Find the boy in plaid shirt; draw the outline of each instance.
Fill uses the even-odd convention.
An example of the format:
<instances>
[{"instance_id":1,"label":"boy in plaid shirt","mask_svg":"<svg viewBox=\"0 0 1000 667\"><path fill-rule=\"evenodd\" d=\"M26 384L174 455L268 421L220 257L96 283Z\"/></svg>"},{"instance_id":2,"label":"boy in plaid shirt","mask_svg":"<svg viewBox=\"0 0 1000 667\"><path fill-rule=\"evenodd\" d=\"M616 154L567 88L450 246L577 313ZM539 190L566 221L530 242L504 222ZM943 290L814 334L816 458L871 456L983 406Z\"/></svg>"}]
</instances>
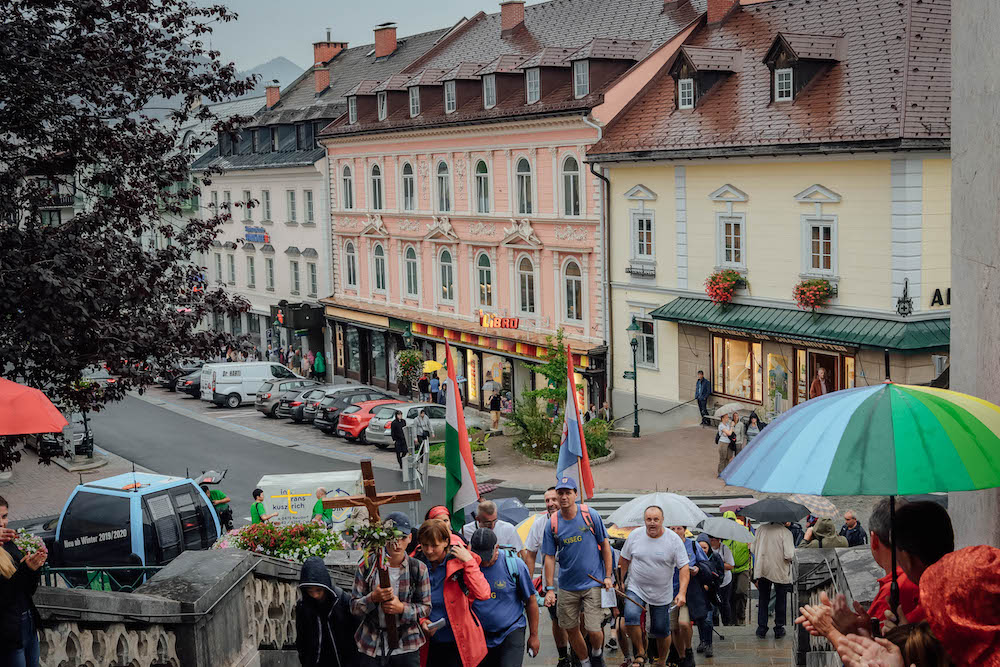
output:
<instances>
[{"instance_id":1,"label":"boy in plaid shirt","mask_svg":"<svg viewBox=\"0 0 1000 667\"><path fill-rule=\"evenodd\" d=\"M407 556L406 551L412 538L412 526L408 517L401 512L393 512L386 517L405 535L387 549L391 588L381 588L366 579L361 567L356 574L351 601L351 612L363 620L355 635L355 639L360 655L360 667L420 667L420 649L426 640L418 622L431 613L431 590L427 568L422 562ZM385 619L386 614L395 615L399 639L399 648L389 649Z\"/></svg>"}]
</instances>

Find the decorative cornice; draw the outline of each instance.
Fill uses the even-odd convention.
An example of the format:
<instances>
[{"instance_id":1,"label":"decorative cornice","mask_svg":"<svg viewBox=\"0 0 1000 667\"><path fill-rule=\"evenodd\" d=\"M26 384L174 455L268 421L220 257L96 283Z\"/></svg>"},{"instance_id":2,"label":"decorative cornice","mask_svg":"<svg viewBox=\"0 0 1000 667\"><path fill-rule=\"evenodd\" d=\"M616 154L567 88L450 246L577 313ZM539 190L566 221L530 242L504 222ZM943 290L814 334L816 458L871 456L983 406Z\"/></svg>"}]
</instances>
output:
<instances>
[{"instance_id":1,"label":"decorative cornice","mask_svg":"<svg viewBox=\"0 0 1000 667\"><path fill-rule=\"evenodd\" d=\"M470 225L469 232L470 236L475 237L490 238L494 236L496 232L496 227L495 223L474 222Z\"/></svg>"},{"instance_id":2,"label":"decorative cornice","mask_svg":"<svg viewBox=\"0 0 1000 667\"><path fill-rule=\"evenodd\" d=\"M585 242L589 240L589 231L585 228L568 225L555 228L555 237L559 240L568 240Z\"/></svg>"},{"instance_id":3,"label":"decorative cornice","mask_svg":"<svg viewBox=\"0 0 1000 667\"><path fill-rule=\"evenodd\" d=\"M508 243L519 238L531 245L538 246L542 245L541 241L534 232L530 221L526 219L519 220L511 219L511 227L503 229L504 237L504 243Z\"/></svg>"},{"instance_id":4,"label":"decorative cornice","mask_svg":"<svg viewBox=\"0 0 1000 667\"><path fill-rule=\"evenodd\" d=\"M433 223L429 223L427 227L427 232L424 238L443 237L452 240L458 240L458 237L448 217L446 216L433 216Z\"/></svg>"},{"instance_id":5,"label":"decorative cornice","mask_svg":"<svg viewBox=\"0 0 1000 667\"><path fill-rule=\"evenodd\" d=\"M404 219L399 221L399 227L401 231L418 232L420 229L420 222L415 220Z\"/></svg>"}]
</instances>

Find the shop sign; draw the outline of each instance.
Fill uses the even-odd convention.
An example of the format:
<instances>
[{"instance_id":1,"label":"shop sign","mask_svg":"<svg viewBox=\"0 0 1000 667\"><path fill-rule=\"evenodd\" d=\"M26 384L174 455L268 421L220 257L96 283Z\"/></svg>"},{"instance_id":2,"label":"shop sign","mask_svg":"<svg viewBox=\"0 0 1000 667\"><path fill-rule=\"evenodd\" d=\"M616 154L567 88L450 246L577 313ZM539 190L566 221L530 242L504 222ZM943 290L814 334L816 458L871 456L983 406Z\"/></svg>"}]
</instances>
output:
<instances>
[{"instance_id":1,"label":"shop sign","mask_svg":"<svg viewBox=\"0 0 1000 667\"><path fill-rule=\"evenodd\" d=\"M930 307L941 306L951 306L951 291L948 287L942 294L942 290L939 288L934 291L930 304Z\"/></svg>"},{"instance_id":2,"label":"shop sign","mask_svg":"<svg viewBox=\"0 0 1000 667\"><path fill-rule=\"evenodd\" d=\"M269 235L264 227L256 226L245 226L245 239L247 242L258 243L269 243L270 239Z\"/></svg>"},{"instance_id":3,"label":"shop sign","mask_svg":"<svg viewBox=\"0 0 1000 667\"><path fill-rule=\"evenodd\" d=\"M519 329L519 318L506 318L479 310L480 325L485 328Z\"/></svg>"}]
</instances>

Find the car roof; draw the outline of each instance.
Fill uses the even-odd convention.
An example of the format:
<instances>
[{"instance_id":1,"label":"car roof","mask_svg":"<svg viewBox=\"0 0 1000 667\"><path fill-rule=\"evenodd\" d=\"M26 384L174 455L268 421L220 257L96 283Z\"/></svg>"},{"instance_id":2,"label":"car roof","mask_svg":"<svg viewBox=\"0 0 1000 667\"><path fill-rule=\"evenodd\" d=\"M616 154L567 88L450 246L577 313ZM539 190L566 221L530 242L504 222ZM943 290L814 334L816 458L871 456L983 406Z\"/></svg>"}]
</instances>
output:
<instances>
[{"instance_id":1,"label":"car roof","mask_svg":"<svg viewBox=\"0 0 1000 667\"><path fill-rule=\"evenodd\" d=\"M384 390L369 385L357 384L348 384L344 385L331 385L327 391L327 396L343 392L355 390L358 391L375 391L384 392Z\"/></svg>"},{"instance_id":2,"label":"car roof","mask_svg":"<svg viewBox=\"0 0 1000 667\"><path fill-rule=\"evenodd\" d=\"M383 406L384 405L399 404L402 402L394 399L381 399L379 400L372 400L360 402L354 405L356 405L363 410L371 411L374 408Z\"/></svg>"},{"instance_id":3,"label":"car roof","mask_svg":"<svg viewBox=\"0 0 1000 667\"><path fill-rule=\"evenodd\" d=\"M139 472L127 472L99 480L91 480L79 486L86 489L102 489L118 491L136 490L140 493L145 493L165 487L174 485L186 478Z\"/></svg>"}]
</instances>

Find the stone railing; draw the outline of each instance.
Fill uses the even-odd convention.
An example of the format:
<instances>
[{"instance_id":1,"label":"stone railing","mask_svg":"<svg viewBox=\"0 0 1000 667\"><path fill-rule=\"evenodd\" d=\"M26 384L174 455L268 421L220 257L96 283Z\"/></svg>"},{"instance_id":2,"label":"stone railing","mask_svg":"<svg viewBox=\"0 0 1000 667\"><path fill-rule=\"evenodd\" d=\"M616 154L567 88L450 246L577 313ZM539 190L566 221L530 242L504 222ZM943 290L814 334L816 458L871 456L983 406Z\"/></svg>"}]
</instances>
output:
<instances>
[{"instance_id":1,"label":"stone railing","mask_svg":"<svg viewBox=\"0 0 1000 667\"><path fill-rule=\"evenodd\" d=\"M298 664L295 649L295 608L300 565L236 550L186 551L134 593L114 593L88 590L40 587L34 598L44 621L39 629L41 664L46 667L175 667L201 665L220 667L251 665L273 666ZM335 584L350 589L358 556L356 552L334 552L326 560Z\"/></svg>"}]
</instances>

